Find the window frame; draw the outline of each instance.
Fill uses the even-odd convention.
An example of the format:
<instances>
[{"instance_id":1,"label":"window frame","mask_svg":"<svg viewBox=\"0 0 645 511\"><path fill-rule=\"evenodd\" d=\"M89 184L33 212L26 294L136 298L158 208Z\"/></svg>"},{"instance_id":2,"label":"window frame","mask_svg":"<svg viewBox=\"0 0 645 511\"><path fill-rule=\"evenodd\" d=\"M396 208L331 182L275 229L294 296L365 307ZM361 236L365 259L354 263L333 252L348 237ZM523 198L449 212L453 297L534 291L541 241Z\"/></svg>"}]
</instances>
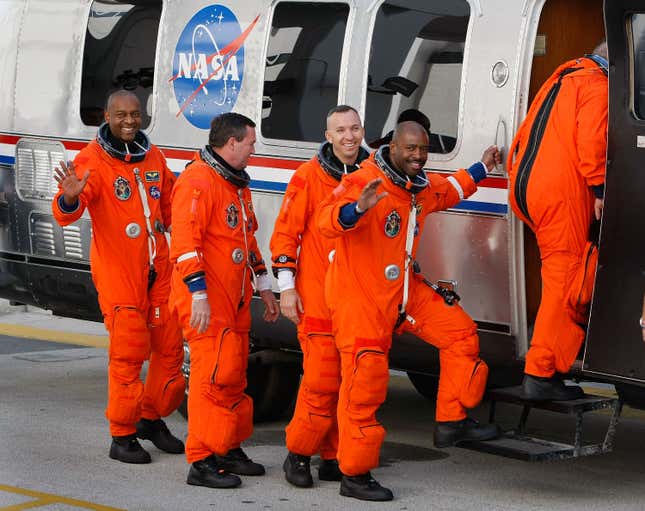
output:
<instances>
[{"instance_id":1,"label":"window frame","mask_svg":"<svg viewBox=\"0 0 645 511\"><path fill-rule=\"evenodd\" d=\"M320 139L316 141L306 141L265 137L262 132L262 107L266 64L271 36L271 31L277 6L281 4L294 3L302 4L306 3L319 4L330 3L347 5L349 9L347 17L345 33L343 39L338 79L337 104L341 104L346 94L346 68L350 51L350 44L354 27L356 11L355 0L279 0L272 4L267 20L267 27L261 55L261 62L263 63L261 79L257 88L257 94L258 100L256 109L258 122L258 128L256 134L258 142L267 148L284 147L299 149L304 149L309 151L316 150L324 139L324 129L320 134Z\"/></svg>"},{"instance_id":2,"label":"window frame","mask_svg":"<svg viewBox=\"0 0 645 511\"><path fill-rule=\"evenodd\" d=\"M158 85L160 66L160 56L164 24L167 13L167 7L168 0L158 0L161 6L157 29L156 46L155 44L152 90L150 96L150 122L146 127L141 129L148 133L152 131L156 127L157 119L160 115L157 111L158 95ZM85 49L89 31L88 27L92 8L95 2L100 0L91 0L85 7L83 11L82 18L85 23L80 44L80 53L78 77L78 94L76 111L75 115L81 129L88 132L95 133L99 126L87 124L82 120L81 111L83 90ZM136 4L136 0L128 0L130 1ZM144 110L147 105L141 105ZM107 100L107 95L103 100Z\"/></svg>"},{"instance_id":3,"label":"window frame","mask_svg":"<svg viewBox=\"0 0 645 511\"><path fill-rule=\"evenodd\" d=\"M468 69L468 65L470 50L470 44L473 28L479 9L473 0L463 0L468 4L470 11L464 42L464 47L459 92L459 98L457 116L457 130L455 146L451 152L447 153L429 153L424 168L427 172L431 167L431 162L443 164L458 158L460 154L461 143L464 137L464 127L465 93L467 87ZM388 0L376 0L371 6L372 12L370 16L367 42L365 46L365 52L363 56L366 63L365 74L362 81L361 90L361 110L366 118L367 108L368 79L372 45L377 17L380 9ZM432 124L431 115L427 114L429 116ZM365 124L366 120L364 117L363 121Z\"/></svg>"}]
</instances>

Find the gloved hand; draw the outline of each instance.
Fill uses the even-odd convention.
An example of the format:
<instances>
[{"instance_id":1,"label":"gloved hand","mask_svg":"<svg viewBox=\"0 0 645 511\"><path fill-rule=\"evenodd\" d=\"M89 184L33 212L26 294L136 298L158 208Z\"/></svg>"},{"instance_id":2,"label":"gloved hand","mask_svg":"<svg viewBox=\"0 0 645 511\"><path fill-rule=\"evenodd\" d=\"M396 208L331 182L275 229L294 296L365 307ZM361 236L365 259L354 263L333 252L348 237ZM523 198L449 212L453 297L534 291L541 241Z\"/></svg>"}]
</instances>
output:
<instances>
[{"instance_id":1,"label":"gloved hand","mask_svg":"<svg viewBox=\"0 0 645 511\"><path fill-rule=\"evenodd\" d=\"M197 291L192 294L192 304L190 326L196 330L200 334L204 333L208 327L211 313L207 295L205 291Z\"/></svg>"}]
</instances>

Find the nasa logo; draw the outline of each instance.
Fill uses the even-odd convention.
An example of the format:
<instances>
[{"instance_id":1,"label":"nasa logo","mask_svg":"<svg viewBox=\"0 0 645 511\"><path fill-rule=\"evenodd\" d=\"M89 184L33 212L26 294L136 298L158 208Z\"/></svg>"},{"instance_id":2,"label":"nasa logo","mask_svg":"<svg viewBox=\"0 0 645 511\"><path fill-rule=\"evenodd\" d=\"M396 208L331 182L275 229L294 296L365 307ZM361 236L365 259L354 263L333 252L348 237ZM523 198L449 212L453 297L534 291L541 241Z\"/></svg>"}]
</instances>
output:
<instances>
[{"instance_id":1,"label":"nasa logo","mask_svg":"<svg viewBox=\"0 0 645 511\"><path fill-rule=\"evenodd\" d=\"M173 83L175 96L180 108L177 116L183 114L190 123L201 129L208 129L213 116L233 110L242 84L244 69L244 48L243 43L257 21L257 17L243 34L239 23L232 11L221 5L211 5L202 9L192 17L182 32L177 43L173 60L173 75L170 81Z\"/></svg>"}]
</instances>

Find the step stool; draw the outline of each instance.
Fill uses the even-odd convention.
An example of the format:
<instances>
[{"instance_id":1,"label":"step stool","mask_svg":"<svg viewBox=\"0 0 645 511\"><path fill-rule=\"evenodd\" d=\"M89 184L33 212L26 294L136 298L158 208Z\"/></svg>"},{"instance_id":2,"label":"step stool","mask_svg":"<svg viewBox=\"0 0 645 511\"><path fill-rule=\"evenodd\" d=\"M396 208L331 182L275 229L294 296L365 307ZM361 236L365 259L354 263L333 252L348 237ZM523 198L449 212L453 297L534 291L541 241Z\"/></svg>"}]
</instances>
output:
<instances>
[{"instance_id":1,"label":"step stool","mask_svg":"<svg viewBox=\"0 0 645 511\"><path fill-rule=\"evenodd\" d=\"M523 396L521 386L490 390L487 396L490 401L489 422L494 423L497 402L516 404L523 407L517 429L502 433L499 438L487 441L476 441L459 443L460 447L527 461L558 460L611 452L617 423L622 409L622 401L614 398L585 394L583 398L567 401L528 401ZM561 443L527 436L524 431L531 408L541 409L563 414L574 415L576 427L574 440L572 444ZM590 411L612 408L612 413L604 440L600 443L583 445L582 435L583 425L583 414Z\"/></svg>"}]
</instances>

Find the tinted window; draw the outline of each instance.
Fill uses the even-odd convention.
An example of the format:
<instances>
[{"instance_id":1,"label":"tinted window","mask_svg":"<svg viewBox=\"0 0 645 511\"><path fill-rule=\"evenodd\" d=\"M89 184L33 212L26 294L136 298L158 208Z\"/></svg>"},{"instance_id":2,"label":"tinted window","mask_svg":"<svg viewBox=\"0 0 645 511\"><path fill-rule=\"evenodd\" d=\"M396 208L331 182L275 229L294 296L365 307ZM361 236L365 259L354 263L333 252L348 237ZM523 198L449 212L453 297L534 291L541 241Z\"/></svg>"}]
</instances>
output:
<instances>
[{"instance_id":1,"label":"tinted window","mask_svg":"<svg viewBox=\"0 0 645 511\"><path fill-rule=\"evenodd\" d=\"M87 29L83 60L80 114L83 124L97 126L103 121L103 111L106 99L110 92L124 88L132 91L139 97L142 107L142 127L147 127L150 122L150 108L149 99L152 93L157 36L162 6L161 0L141 2L134 0L126 1L94 0L91 6Z\"/></svg>"},{"instance_id":2,"label":"tinted window","mask_svg":"<svg viewBox=\"0 0 645 511\"><path fill-rule=\"evenodd\" d=\"M265 69L261 131L263 136L269 138L302 141L319 141L324 131L326 115L329 109L337 105L341 56L349 8L347 4L335 3L316 4L312 3L283 3L275 8L267 51Z\"/></svg>"},{"instance_id":3,"label":"tinted window","mask_svg":"<svg viewBox=\"0 0 645 511\"><path fill-rule=\"evenodd\" d=\"M632 18L633 59L634 101L634 112L637 117L641 119L645 119L645 14L634 14Z\"/></svg>"},{"instance_id":4,"label":"tinted window","mask_svg":"<svg viewBox=\"0 0 645 511\"><path fill-rule=\"evenodd\" d=\"M394 128L399 113L408 109L417 109L430 118L432 135L431 140L431 152L448 153L454 148L458 131L459 99L464 48L470 12L469 4L464 0L421 0L406 2L404 8L398 0L390 0L381 5L377 14L371 46L365 116L366 138L371 144Z\"/></svg>"}]
</instances>

